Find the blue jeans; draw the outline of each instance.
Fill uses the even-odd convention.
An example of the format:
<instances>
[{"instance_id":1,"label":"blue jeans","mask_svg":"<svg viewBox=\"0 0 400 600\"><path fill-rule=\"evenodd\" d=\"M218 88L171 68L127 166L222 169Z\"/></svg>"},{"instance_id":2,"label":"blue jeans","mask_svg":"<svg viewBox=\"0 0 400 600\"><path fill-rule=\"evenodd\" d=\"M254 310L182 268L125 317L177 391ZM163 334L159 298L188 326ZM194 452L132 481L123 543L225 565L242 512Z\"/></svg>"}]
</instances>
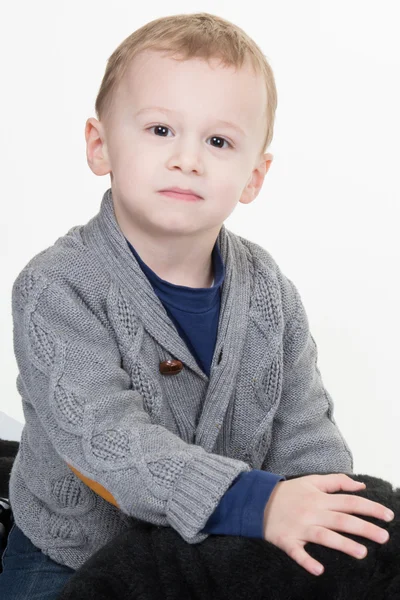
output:
<instances>
[{"instance_id":1,"label":"blue jeans","mask_svg":"<svg viewBox=\"0 0 400 600\"><path fill-rule=\"evenodd\" d=\"M0 600L55 600L64 586L75 571L67 566L59 564L51 559L32 543L14 523L9 533L6 546L2 556L2 565L3 571L0 575Z\"/></svg>"}]
</instances>

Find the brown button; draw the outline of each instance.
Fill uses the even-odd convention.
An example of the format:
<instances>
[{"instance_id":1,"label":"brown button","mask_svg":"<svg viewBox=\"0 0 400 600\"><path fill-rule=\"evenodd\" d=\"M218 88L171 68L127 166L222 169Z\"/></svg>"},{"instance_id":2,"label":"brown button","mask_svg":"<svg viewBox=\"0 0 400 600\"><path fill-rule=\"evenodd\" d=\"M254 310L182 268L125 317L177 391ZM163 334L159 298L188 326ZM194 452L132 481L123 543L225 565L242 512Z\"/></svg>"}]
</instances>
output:
<instances>
[{"instance_id":1,"label":"brown button","mask_svg":"<svg viewBox=\"0 0 400 600\"><path fill-rule=\"evenodd\" d=\"M164 374L165 375L173 375L179 373L183 368L183 363L179 360L174 360L176 359L172 360L168 360L160 362L159 367L160 373Z\"/></svg>"}]
</instances>

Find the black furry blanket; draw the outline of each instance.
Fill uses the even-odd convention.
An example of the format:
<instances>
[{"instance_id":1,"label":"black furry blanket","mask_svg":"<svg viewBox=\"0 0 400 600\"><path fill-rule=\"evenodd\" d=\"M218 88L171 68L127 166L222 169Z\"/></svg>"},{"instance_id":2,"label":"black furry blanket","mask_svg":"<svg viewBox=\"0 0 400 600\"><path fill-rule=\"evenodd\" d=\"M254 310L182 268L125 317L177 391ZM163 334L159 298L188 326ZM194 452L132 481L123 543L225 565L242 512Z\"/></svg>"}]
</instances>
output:
<instances>
[{"instance_id":1,"label":"black furry blanket","mask_svg":"<svg viewBox=\"0 0 400 600\"><path fill-rule=\"evenodd\" d=\"M358 474L350 477L366 483L366 489L354 493L385 505L394 511L395 519L389 523L371 517L359 516L389 531L390 540L384 545L350 534L345 535L367 546L368 552L366 558L360 560L338 551L311 543L305 546L306 550L326 568L320 577L311 575L275 546L263 540L233 536L211 535L202 543L193 545L186 543L173 528L157 526L132 519L130 529L115 538L96 553L71 577L59 596L60 600L277 600L400 600L400 489L394 489L388 481L368 475ZM19 444L0 440L0 496L7 497L9 472ZM349 494L353 492L335 492Z\"/></svg>"},{"instance_id":2,"label":"black furry blanket","mask_svg":"<svg viewBox=\"0 0 400 600\"><path fill-rule=\"evenodd\" d=\"M9 486L9 479L12 466L13 462L18 451L19 446L19 442L15 441L11 441L5 440L0 439L0 497L8 498Z\"/></svg>"},{"instance_id":3,"label":"black furry blanket","mask_svg":"<svg viewBox=\"0 0 400 600\"><path fill-rule=\"evenodd\" d=\"M321 576L311 575L275 546L263 540L234 536L210 535L203 543L192 545L184 541L174 529L132 520L132 527L106 545L90 558L71 578L62 591L59 600L102 600L114 598L120 600L319 600L400 600L400 489L393 490L390 483L379 478L366 475L350 475L354 479L365 482L367 487L356 494L384 504L395 512L395 519L389 523L370 517L360 517L389 530L390 540L384 545L353 535L345 535L367 546L368 552L366 558L360 560L338 551L311 543L305 546L306 550L326 568Z\"/></svg>"}]
</instances>

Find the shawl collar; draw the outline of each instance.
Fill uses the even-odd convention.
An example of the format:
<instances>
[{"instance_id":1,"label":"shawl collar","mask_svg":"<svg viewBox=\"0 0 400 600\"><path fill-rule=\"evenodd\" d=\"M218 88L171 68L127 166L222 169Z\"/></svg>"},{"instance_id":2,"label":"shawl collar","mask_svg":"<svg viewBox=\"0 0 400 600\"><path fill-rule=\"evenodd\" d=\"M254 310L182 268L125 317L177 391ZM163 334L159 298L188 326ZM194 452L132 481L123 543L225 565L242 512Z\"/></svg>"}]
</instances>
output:
<instances>
[{"instance_id":1,"label":"shawl collar","mask_svg":"<svg viewBox=\"0 0 400 600\"><path fill-rule=\"evenodd\" d=\"M95 251L97 257L124 291L134 310L147 332L175 358L180 360L199 377L208 382L208 386L202 412L196 432L196 444L201 445L208 451L212 451L231 398L234 394L236 376L244 359L242 355L248 322L252 273L252 261L248 250L237 235L227 230L223 223L218 236L218 243L225 268L225 279L222 285L221 296L221 307L216 345L211 366L210 378L203 372L187 347L129 247L116 219L112 197L112 191L110 187L103 195L99 213L86 224L81 231L85 243ZM221 350L223 350L222 360L218 365L218 360Z\"/></svg>"}]
</instances>

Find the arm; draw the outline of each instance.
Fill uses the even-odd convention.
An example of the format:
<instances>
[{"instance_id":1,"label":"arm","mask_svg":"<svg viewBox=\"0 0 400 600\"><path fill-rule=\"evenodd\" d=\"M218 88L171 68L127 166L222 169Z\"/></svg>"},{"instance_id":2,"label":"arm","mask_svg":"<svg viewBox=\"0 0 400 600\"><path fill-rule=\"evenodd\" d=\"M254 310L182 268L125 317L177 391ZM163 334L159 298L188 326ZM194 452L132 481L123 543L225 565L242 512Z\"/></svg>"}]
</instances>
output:
<instances>
[{"instance_id":1,"label":"arm","mask_svg":"<svg viewBox=\"0 0 400 600\"><path fill-rule=\"evenodd\" d=\"M232 482L241 472L250 470L250 466L239 460L209 453L199 446L188 444L161 425L152 424L139 392L132 390L130 376L121 366L121 357L115 333L108 323L101 322L72 286L65 282L51 282L44 274L26 266L14 283L12 297L14 332L14 349L19 371L20 389L35 411L56 452L76 475L102 496L126 514L151 523L172 526L188 543L198 543L208 536L200 532Z\"/></svg>"},{"instance_id":2,"label":"arm","mask_svg":"<svg viewBox=\"0 0 400 600\"><path fill-rule=\"evenodd\" d=\"M353 458L350 450L333 417L333 401L323 384L317 362L317 346L310 332L308 318L299 294L292 282L281 274L284 299L292 299L286 302L284 306L291 306L291 313L287 311L283 344L284 354L283 387L280 402L274 418L271 443L261 469L287 475L297 475L311 473L331 473L338 472L351 473L353 469Z\"/></svg>"},{"instance_id":3,"label":"arm","mask_svg":"<svg viewBox=\"0 0 400 600\"><path fill-rule=\"evenodd\" d=\"M284 477L260 470L251 470L253 471L240 473L229 489L225 493L203 529L204 533L213 534L249 537L264 539L265 527L263 523L265 519L265 507L273 490L279 481L285 480ZM68 465L77 476L97 494L112 504L119 508L115 498L102 486L96 482L84 476L70 465Z\"/></svg>"},{"instance_id":4,"label":"arm","mask_svg":"<svg viewBox=\"0 0 400 600\"><path fill-rule=\"evenodd\" d=\"M110 492L103 487L102 485L91 479L83 475L76 469L71 465L68 462L67 465L75 474L82 481L89 487L97 494L99 495L108 502L112 504L118 508L120 508L117 502Z\"/></svg>"}]
</instances>

